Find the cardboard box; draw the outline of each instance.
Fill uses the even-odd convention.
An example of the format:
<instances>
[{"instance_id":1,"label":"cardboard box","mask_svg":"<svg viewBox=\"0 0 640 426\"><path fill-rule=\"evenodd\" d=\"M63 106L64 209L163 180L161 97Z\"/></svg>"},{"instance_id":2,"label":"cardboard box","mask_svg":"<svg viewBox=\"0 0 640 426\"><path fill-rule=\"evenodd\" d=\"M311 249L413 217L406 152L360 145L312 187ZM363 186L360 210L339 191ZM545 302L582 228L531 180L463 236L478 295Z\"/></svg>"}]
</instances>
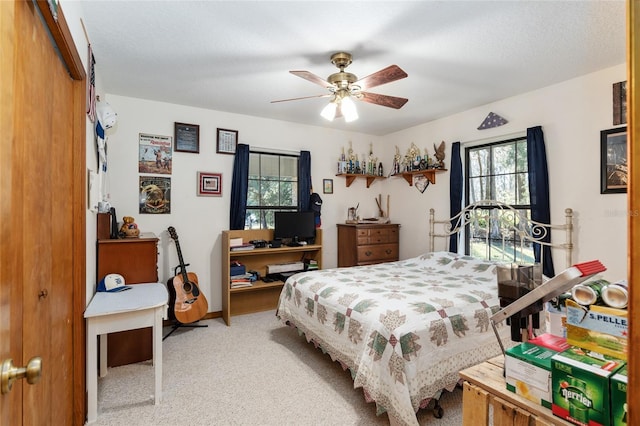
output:
<instances>
[{"instance_id":1,"label":"cardboard box","mask_svg":"<svg viewBox=\"0 0 640 426\"><path fill-rule=\"evenodd\" d=\"M568 344L566 338L561 337L550 333L545 333L541 335L529 340L529 344L530 343L547 348L553 350L557 352L562 352L569 348L571 345Z\"/></svg>"},{"instance_id":2,"label":"cardboard box","mask_svg":"<svg viewBox=\"0 0 640 426\"><path fill-rule=\"evenodd\" d=\"M627 365L618 370L611 378L611 426L627 426Z\"/></svg>"},{"instance_id":3,"label":"cardboard box","mask_svg":"<svg viewBox=\"0 0 640 426\"><path fill-rule=\"evenodd\" d=\"M533 344L529 342L524 342L519 345L513 347L506 350L505 355L505 366L506 386L508 390L517 394L531 401L550 409L552 404L551 371L551 357L559 352Z\"/></svg>"},{"instance_id":4,"label":"cardboard box","mask_svg":"<svg viewBox=\"0 0 640 426\"><path fill-rule=\"evenodd\" d=\"M607 426L611 425L610 380L615 372L625 365L625 361L604 356L590 356L582 348L572 347L567 350L552 357L552 389L553 399L552 410L555 415L578 425Z\"/></svg>"},{"instance_id":5,"label":"cardboard box","mask_svg":"<svg viewBox=\"0 0 640 426\"><path fill-rule=\"evenodd\" d=\"M545 316L547 328L547 332L553 335L565 338L567 334L566 329L566 308L558 308L549 302L545 303Z\"/></svg>"},{"instance_id":6,"label":"cardboard box","mask_svg":"<svg viewBox=\"0 0 640 426\"><path fill-rule=\"evenodd\" d=\"M627 360L628 330L627 310L602 306L592 305L586 308L571 300L566 300L567 314L567 340L569 344L623 360Z\"/></svg>"}]
</instances>

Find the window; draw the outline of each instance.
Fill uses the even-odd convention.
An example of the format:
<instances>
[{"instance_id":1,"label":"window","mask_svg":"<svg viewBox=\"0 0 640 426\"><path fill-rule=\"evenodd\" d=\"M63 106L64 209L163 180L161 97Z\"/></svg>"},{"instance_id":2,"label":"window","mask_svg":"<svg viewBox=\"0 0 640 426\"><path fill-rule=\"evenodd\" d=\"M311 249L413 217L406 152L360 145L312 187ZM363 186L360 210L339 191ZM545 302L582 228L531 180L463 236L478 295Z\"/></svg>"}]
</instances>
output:
<instances>
[{"instance_id":1,"label":"window","mask_svg":"<svg viewBox=\"0 0 640 426\"><path fill-rule=\"evenodd\" d=\"M522 137L484 145L466 148L466 205L488 199L511 205L517 211L495 209L490 206L476 210L475 216L470 222L479 224L466 231L466 253L490 259L518 262L533 262L533 251L530 242L523 242L515 230L526 223L522 218L531 219L528 174L527 146L526 137ZM519 252L522 244L524 254L520 259Z\"/></svg>"},{"instance_id":2,"label":"window","mask_svg":"<svg viewBox=\"0 0 640 426\"><path fill-rule=\"evenodd\" d=\"M298 199L298 155L257 152L251 151L249 157L248 194L247 199L245 229L274 229L274 211L297 211Z\"/></svg>"}]
</instances>

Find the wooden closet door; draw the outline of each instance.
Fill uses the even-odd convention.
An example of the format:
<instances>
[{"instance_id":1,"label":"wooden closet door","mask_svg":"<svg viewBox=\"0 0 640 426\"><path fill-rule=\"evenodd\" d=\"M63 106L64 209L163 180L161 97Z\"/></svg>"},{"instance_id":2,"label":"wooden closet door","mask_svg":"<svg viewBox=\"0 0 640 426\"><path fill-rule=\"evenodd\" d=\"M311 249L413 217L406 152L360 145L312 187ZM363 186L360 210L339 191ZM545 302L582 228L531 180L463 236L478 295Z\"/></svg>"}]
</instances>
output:
<instances>
[{"instance_id":1,"label":"wooden closet door","mask_svg":"<svg viewBox=\"0 0 640 426\"><path fill-rule=\"evenodd\" d=\"M26 366L31 358L39 356L42 360L41 377L36 384L28 384L26 380L15 380L10 391L0 395L0 425L67 425L84 423L84 323L81 318L85 303L85 175L85 146L84 81L73 79L53 47L36 3L29 1L0 1L0 361L11 359L16 368ZM64 23L64 16L59 12L58 23Z\"/></svg>"}]
</instances>

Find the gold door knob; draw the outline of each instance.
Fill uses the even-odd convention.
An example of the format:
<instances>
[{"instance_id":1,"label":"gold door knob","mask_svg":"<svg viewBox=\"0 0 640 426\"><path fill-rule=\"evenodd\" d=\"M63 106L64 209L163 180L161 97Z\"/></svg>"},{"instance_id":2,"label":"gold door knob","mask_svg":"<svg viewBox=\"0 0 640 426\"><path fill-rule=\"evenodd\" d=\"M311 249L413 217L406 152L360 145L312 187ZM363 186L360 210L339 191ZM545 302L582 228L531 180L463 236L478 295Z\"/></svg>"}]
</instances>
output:
<instances>
[{"instance_id":1,"label":"gold door knob","mask_svg":"<svg viewBox=\"0 0 640 426\"><path fill-rule=\"evenodd\" d=\"M26 378L29 384L34 384L38 382L41 376L42 361L40 357L32 357L25 368L14 367L12 359L7 359L2 363L1 378L1 393L5 394L11 391L14 380Z\"/></svg>"}]
</instances>

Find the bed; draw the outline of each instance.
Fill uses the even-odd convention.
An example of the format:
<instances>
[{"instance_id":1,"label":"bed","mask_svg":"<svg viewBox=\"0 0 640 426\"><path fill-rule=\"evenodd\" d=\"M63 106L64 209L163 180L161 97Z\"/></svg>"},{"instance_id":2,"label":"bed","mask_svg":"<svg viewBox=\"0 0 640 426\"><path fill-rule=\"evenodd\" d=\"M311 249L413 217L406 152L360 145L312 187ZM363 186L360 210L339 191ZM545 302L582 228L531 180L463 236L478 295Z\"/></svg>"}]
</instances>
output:
<instances>
[{"instance_id":1,"label":"bed","mask_svg":"<svg viewBox=\"0 0 640 426\"><path fill-rule=\"evenodd\" d=\"M532 242L540 242L546 233L556 230L564 232L568 237L561 243L550 246L571 253L571 212L567 210L566 223L558 226L547 226L532 222L516 209L499 203L495 208L487 209L488 201L466 206L455 218L437 221L431 211L429 229L430 251L419 256L389 263L305 272L291 276L284 284L276 314L283 322L298 329L306 338L351 372L355 388L362 387L366 400L375 402L378 413L387 412L392 423L417 426L416 411L425 408L431 399L436 399L435 416L442 417L442 411L437 401L444 390L452 391L459 382L458 371L500 354L500 347L488 318L499 309L495 272L497 260L462 255L443 250L435 252L435 240L441 237L447 241L452 234L469 231L476 249L483 238L493 251L500 254L517 249L521 260L526 261ZM505 346L509 344L510 329L501 325L497 330Z\"/></svg>"}]
</instances>

